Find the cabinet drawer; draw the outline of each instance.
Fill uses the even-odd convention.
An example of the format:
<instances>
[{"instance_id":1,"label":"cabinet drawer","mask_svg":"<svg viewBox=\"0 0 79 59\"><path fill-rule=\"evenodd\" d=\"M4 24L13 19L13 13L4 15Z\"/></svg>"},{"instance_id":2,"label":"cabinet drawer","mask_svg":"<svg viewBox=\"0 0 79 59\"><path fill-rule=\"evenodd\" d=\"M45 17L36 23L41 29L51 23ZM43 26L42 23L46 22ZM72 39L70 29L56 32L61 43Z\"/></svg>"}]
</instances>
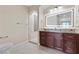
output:
<instances>
[{"instance_id":1,"label":"cabinet drawer","mask_svg":"<svg viewBox=\"0 0 79 59\"><path fill-rule=\"evenodd\" d=\"M65 37L64 36L64 41L67 40L75 40L75 38Z\"/></svg>"},{"instance_id":2,"label":"cabinet drawer","mask_svg":"<svg viewBox=\"0 0 79 59\"><path fill-rule=\"evenodd\" d=\"M75 37L75 35L71 34L64 34L64 39L74 39Z\"/></svg>"},{"instance_id":3,"label":"cabinet drawer","mask_svg":"<svg viewBox=\"0 0 79 59\"><path fill-rule=\"evenodd\" d=\"M55 33L54 37L55 35L55 39L63 39L63 34L59 33Z\"/></svg>"},{"instance_id":4,"label":"cabinet drawer","mask_svg":"<svg viewBox=\"0 0 79 59\"><path fill-rule=\"evenodd\" d=\"M52 33L48 32L47 31L47 35L52 35Z\"/></svg>"}]
</instances>

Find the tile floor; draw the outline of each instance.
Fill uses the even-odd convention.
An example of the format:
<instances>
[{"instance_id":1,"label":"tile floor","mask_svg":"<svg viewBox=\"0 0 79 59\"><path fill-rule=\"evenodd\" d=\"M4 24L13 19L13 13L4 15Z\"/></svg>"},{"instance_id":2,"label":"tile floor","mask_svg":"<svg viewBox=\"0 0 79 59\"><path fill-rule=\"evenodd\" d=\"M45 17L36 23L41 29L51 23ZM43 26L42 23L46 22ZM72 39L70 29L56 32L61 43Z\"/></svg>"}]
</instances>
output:
<instances>
[{"instance_id":1,"label":"tile floor","mask_svg":"<svg viewBox=\"0 0 79 59\"><path fill-rule=\"evenodd\" d=\"M53 49L47 48L42 46L38 46L35 44L27 42L29 43L25 42L24 42L19 44L18 44L12 47L11 47L5 52L3 53L12 54L65 54L63 52Z\"/></svg>"}]
</instances>

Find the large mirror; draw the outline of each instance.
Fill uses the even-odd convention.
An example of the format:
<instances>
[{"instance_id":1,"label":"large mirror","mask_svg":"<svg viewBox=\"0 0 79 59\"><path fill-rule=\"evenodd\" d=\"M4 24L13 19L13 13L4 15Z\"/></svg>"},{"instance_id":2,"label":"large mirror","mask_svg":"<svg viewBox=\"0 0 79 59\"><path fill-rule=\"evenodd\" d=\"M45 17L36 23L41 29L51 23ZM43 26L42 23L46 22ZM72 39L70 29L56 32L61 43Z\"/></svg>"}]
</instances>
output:
<instances>
[{"instance_id":1,"label":"large mirror","mask_svg":"<svg viewBox=\"0 0 79 59\"><path fill-rule=\"evenodd\" d=\"M67 13L63 13L58 15L59 25L63 26L64 27L68 27L73 26L73 19L74 15L73 17L73 12L65 12Z\"/></svg>"},{"instance_id":2,"label":"large mirror","mask_svg":"<svg viewBox=\"0 0 79 59\"><path fill-rule=\"evenodd\" d=\"M74 15L73 14L73 10L68 10L70 11L66 11L58 14L53 14L45 16L46 20L46 27L54 26L52 27L57 26L67 27L74 26L73 19Z\"/></svg>"},{"instance_id":3,"label":"large mirror","mask_svg":"<svg viewBox=\"0 0 79 59\"><path fill-rule=\"evenodd\" d=\"M47 16L46 19L46 26L50 26L57 25L57 23L58 19L56 18L58 18L57 15L49 15L51 16Z\"/></svg>"}]
</instances>

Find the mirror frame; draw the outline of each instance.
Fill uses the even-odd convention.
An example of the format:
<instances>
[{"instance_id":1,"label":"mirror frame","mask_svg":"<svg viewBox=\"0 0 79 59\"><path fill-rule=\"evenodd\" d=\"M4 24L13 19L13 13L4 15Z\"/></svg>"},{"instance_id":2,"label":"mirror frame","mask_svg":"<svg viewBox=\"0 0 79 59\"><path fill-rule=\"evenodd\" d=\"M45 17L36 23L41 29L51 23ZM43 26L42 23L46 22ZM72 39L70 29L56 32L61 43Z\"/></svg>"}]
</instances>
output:
<instances>
[{"instance_id":1,"label":"mirror frame","mask_svg":"<svg viewBox=\"0 0 79 59\"><path fill-rule=\"evenodd\" d=\"M70 10L66 10L58 13L49 14L45 15L45 27L57 27L58 26L58 27L62 25L48 25L47 24L47 18L53 16L54 16L65 13L70 12L71 12L71 25L69 26L74 27L74 9L68 9ZM57 23L58 23L58 22L57 21Z\"/></svg>"}]
</instances>

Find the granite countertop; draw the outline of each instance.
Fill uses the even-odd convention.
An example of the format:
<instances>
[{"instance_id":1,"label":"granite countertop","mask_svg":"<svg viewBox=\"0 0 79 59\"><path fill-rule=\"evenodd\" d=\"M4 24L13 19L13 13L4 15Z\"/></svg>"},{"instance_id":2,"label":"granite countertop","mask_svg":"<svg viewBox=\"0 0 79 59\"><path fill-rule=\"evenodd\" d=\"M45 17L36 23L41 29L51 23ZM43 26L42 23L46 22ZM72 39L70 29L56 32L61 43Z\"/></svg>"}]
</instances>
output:
<instances>
[{"instance_id":1,"label":"granite countertop","mask_svg":"<svg viewBox=\"0 0 79 59\"><path fill-rule=\"evenodd\" d=\"M79 34L79 31L76 31L76 29L71 29L73 30L69 29L68 30L66 29L55 29L51 30L53 29L49 30L41 29L43 30L38 30L41 31L49 32L53 32L64 33L70 33ZM79 30L78 28L77 30Z\"/></svg>"}]
</instances>

